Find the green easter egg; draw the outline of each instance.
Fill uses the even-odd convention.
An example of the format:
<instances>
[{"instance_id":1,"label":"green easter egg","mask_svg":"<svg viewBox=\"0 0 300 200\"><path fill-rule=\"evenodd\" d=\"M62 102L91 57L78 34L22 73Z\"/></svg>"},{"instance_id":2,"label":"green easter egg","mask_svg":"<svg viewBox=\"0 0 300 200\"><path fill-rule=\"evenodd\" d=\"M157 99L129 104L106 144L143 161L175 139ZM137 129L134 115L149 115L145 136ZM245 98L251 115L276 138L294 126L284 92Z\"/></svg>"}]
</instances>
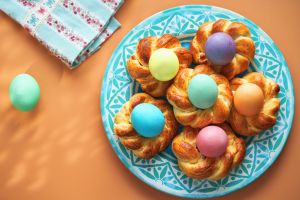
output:
<instances>
[{"instance_id":1,"label":"green easter egg","mask_svg":"<svg viewBox=\"0 0 300 200\"><path fill-rule=\"evenodd\" d=\"M195 76L190 80L188 88L188 95L189 99L194 106L201 109L206 109L211 107L216 102L218 94L218 87L216 83L210 76L204 74L200 74Z\"/></svg>"},{"instance_id":2,"label":"green easter egg","mask_svg":"<svg viewBox=\"0 0 300 200\"><path fill-rule=\"evenodd\" d=\"M162 48L157 50L151 55L149 62L149 70L153 77L160 81L167 81L173 79L176 75L179 69L179 61L177 55L171 50L166 48Z\"/></svg>"},{"instance_id":3,"label":"green easter egg","mask_svg":"<svg viewBox=\"0 0 300 200\"><path fill-rule=\"evenodd\" d=\"M27 74L21 74L17 76L16 76L12 81L9 88L9 93L10 99L14 107L21 111L29 111L33 109L35 107L39 100L40 96L40 90L39 86L37 82L31 75Z\"/></svg>"}]
</instances>

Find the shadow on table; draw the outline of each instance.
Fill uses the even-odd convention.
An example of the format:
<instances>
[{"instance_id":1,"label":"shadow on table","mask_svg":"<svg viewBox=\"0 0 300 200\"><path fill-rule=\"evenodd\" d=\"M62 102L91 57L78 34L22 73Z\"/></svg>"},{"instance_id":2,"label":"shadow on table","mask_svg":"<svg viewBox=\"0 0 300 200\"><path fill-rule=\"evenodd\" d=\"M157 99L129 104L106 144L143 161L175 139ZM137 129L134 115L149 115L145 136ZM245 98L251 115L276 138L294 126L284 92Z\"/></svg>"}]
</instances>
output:
<instances>
[{"instance_id":1,"label":"shadow on table","mask_svg":"<svg viewBox=\"0 0 300 200\"><path fill-rule=\"evenodd\" d=\"M1 117L0 130L0 190L2 191L14 189L21 193L32 192L42 190L53 180L53 177L60 178L58 174L62 174L74 170L74 166L98 156L102 148L101 141L97 139L99 134L96 130L100 130L100 117L98 105L94 106L85 106L81 112L72 112L73 108L68 105L71 100L62 98L56 105L46 105L44 101L40 101L36 108L30 112L20 112L11 106L7 106ZM77 103L83 105L88 105L92 97L83 96L78 96ZM56 116L60 114L60 109L66 109L65 113L69 113L64 121L58 120Z\"/></svg>"}]
</instances>

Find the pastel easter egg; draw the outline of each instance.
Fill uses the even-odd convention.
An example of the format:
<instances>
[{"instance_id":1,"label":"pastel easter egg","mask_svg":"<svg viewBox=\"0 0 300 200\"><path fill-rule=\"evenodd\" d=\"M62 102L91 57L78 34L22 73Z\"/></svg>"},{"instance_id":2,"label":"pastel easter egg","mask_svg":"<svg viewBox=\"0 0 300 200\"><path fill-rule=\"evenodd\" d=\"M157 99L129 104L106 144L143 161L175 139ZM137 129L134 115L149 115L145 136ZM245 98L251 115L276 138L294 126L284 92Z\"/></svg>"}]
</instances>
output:
<instances>
[{"instance_id":1,"label":"pastel easter egg","mask_svg":"<svg viewBox=\"0 0 300 200\"><path fill-rule=\"evenodd\" d=\"M195 76L190 80L188 88L188 95L189 99L194 106L201 109L206 109L211 107L216 102L218 94L218 88L216 82L209 76L205 74L200 74Z\"/></svg>"},{"instance_id":2,"label":"pastel easter egg","mask_svg":"<svg viewBox=\"0 0 300 200\"><path fill-rule=\"evenodd\" d=\"M39 100L40 96L40 89L38 84L36 80L31 75L27 74L21 74L17 76L12 80L12 81L9 88L9 96L12 103L14 107L21 111L29 111L33 109L35 107Z\"/></svg>"},{"instance_id":3,"label":"pastel easter egg","mask_svg":"<svg viewBox=\"0 0 300 200\"><path fill-rule=\"evenodd\" d=\"M134 108L131 113L131 122L134 128L138 134L144 137L149 138L155 137L159 135L162 131L164 127L165 121L164 115L163 114L159 108L151 104L147 103L143 103L134 107Z\"/></svg>"},{"instance_id":4,"label":"pastel easter egg","mask_svg":"<svg viewBox=\"0 0 300 200\"><path fill-rule=\"evenodd\" d=\"M235 91L234 98L234 105L237 111L241 114L247 116L252 116L258 114L261 110L264 104L264 96L263 92L260 87L255 84L251 83L245 83L238 87L239 88Z\"/></svg>"},{"instance_id":5,"label":"pastel easter egg","mask_svg":"<svg viewBox=\"0 0 300 200\"><path fill-rule=\"evenodd\" d=\"M228 143L228 137L225 131L221 128L217 126L208 126L202 129L201 129L196 138L196 145L200 153L204 155L205 156L213 158L221 156L226 150Z\"/></svg>"},{"instance_id":6,"label":"pastel easter egg","mask_svg":"<svg viewBox=\"0 0 300 200\"><path fill-rule=\"evenodd\" d=\"M231 62L236 52L236 46L234 41L231 36L226 33L222 32L217 32L208 37L208 38L205 45L205 52L206 56L211 63L215 65L225 65Z\"/></svg>"},{"instance_id":7,"label":"pastel easter egg","mask_svg":"<svg viewBox=\"0 0 300 200\"><path fill-rule=\"evenodd\" d=\"M149 60L149 68L150 72L154 78L160 81L167 81L173 79L176 75L179 69L179 61L177 55L172 50L165 48L161 48L155 51L154 51Z\"/></svg>"}]
</instances>

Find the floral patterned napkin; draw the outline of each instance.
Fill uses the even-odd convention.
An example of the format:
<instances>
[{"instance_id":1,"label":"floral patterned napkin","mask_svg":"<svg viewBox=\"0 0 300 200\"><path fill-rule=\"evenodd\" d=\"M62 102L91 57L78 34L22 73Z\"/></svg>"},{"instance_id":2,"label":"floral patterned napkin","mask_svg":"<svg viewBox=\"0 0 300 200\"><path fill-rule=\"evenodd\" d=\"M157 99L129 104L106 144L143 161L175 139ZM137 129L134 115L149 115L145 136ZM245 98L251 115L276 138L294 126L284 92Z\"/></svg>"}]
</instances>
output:
<instances>
[{"instance_id":1,"label":"floral patterned napkin","mask_svg":"<svg viewBox=\"0 0 300 200\"><path fill-rule=\"evenodd\" d=\"M116 29L120 27L119 23L113 16L122 4L123 4L124 0L2 0L0 3L0 9L13 18L31 33L36 38L51 51L54 55L60 59L72 69L76 67L84 61L88 57L100 48L101 44L116 31Z\"/></svg>"}]
</instances>

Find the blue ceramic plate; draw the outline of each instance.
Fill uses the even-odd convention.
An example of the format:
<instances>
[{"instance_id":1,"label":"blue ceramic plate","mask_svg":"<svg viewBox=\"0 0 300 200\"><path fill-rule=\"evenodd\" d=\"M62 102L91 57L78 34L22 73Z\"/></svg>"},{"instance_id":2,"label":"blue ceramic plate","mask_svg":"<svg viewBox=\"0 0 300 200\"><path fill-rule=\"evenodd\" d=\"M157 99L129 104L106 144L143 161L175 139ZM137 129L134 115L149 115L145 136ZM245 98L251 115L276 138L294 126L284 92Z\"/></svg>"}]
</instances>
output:
<instances>
[{"instance_id":1,"label":"blue ceramic plate","mask_svg":"<svg viewBox=\"0 0 300 200\"><path fill-rule=\"evenodd\" d=\"M224 195L244 187L259 177L269 168L279 155L284 146L289 134L292 124L294 109L294 102L293 85L290 73L287 65L282 54L274 43L264 31L252 22L244 17L231 11L221 8L211 6L197 5L191 5L172 8L158 13L146 19L131 30L120 43L113 53L108 65L104 76L101 94L101 103L102 117L106 133L113 148L120 159L130 171L143 181L153 187L164 192L174 195L190 198L203 198L214 197ZM122 146L113 132L113 120L115 115L126 101L128 101L133 94L139 91L139 86L136 82L132 80L126 69L126 62L130 55L134 53L135 47L140 39L149 36L159 36L165 33L170 33L179 37L184 46L188 46L193 36L200 25L207 21L214 21L221 18L242 22L250 28L256 48L256 54L249 71L260 71L266 76L276 81L280 86L280 91L279 96L281 104L276 125L272 128L254 137L250 137L246 138L247 144L246 156L242 164L232 170L228 176L218 181L201 180L201 181L189 178L182 173L178 167L176 159L169 148L151 160L145 160L135 157L133 153Z\"/></svg>"}]
</instances>

